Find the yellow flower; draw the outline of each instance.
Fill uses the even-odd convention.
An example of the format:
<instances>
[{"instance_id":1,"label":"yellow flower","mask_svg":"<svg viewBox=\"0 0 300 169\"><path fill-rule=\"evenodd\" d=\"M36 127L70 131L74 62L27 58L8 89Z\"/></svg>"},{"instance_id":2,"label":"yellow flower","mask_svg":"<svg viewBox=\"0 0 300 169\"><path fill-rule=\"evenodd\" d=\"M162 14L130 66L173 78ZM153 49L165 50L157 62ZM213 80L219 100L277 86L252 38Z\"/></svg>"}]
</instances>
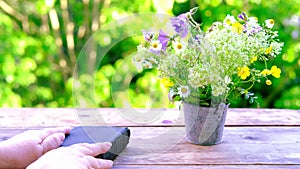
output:
<instances>
[{"instance_id":1,"label":"yellow flower","mask_svg":"<svg viewBox=\"0 0 300 169\"><path fill-rule=\"evenodd\" d=\"M266 85L272 85L272 81L270 80L266 80Z\"/></svg>"},{"instance_id":2,"label":"yellow flower","mask_svg":"<svg viewBox=\"0 0 300 169\"><path fill-rule=\"evenodd\" d=\"M242 68L238 68L238 76L243 80L245 80L249 75L250 77L250 69L248 67L244 67Z\"/></svg>"},{"instance_id":3,"label":"yellow flower","mask_svg":"<svg viewBox=\"0 0 300 169\"><path fill-rule=\"evenodd\" d=\"M269 70L267 69L265 69L260 73L265 76L272 74L273 73Z\"/></svg>"},{"instance_id":4,"label":"yellow flower","mask_svg":"<svg viewBox=\"0 0 300 169\"><path fill-rule=\"evenodd\" d=\"M253 63L258 60L258 57L256 56L254 56L251 60L250 62Z\"/></svg>"},{"instance_id":5,"label":"yellow flower","mask_svg":"<svg viewBox=\"0 0 300 169\"><path fill-rule=\"evenodd\" d=\"M242 33L243 29L243 25L238 22L236 22L232 24L232 30L233 32L237 32L238 34Z\"/></svg>"},{"instance_id":6,"label":"yellow flower","mask_svg":"<svg viewBox=\"0 0 300 169\"><path fill-rule=\"evenodd\" d=\"M265 52L266 55L270 53L272 50L272 46L271 46L267 48Z\"/></svg>"},{"instance_id":7,"label":"yellow flower","mask_svg":"<svg viewBox=\"0 0 300 169\"><path fill-rule=\"evenodd\" d=\"M281 70L281 69L276 66L272 66L270 71L273 77L274 76L276 78L280 78Z\"/></svg>"},{"instance_id":8,"label":"yellow flower","mask_svg":"<svg viewBox=\"0 0 300 169\"><path fill-rule=\"evenodd\" d=\"M161 81L165 88L166 87L170 87L174 86L174 83L169 79L171 78L165 78L167 77L163 78L162 77Z\"/></svg>"}]
</instances>

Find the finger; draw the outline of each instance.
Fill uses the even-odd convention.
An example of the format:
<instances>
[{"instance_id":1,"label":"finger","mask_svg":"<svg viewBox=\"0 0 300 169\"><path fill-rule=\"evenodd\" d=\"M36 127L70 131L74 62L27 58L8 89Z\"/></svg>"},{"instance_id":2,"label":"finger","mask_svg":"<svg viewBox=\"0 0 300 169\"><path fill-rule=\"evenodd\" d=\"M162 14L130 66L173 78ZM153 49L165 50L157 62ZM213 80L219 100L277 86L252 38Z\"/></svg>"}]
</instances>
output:
<instances>
[{"instance_id":1,"label":"finger","mask_svg":"<svg viewBox=\"0 0 300 169\"><path fill-rule=\"evenodd\" d=\"M71 127L58 127L56 128L46 128L42 130L40 130L38 136L39 134L39 137L43 140L47 138L49 136L56 133L61 133L66 134L70 133Z\"/></svg>"},{"instance_id":2,"label":"finger","mask_svg":"<svg viewBox=\"0 0 300 169\"><path fill-rule=\"evenodd\" d=\"M96 169L110 169L113 165L113 161L109 160L99 159L89 156L87 156L86 159L87 159L89 163L91 168Z\"/></svg>"},{"instance_id":3,"label":"finger","mask_svg":"<svg viewBox=\"0 0 300 169\"><path fill-rule=\"evenodd\" d=\"M86 143L76 144L71 147L73 147L77 149L79 151L86 155L92 156L96 156L100 154L102 154L106 152L111 148L112 144L109 142L104 142L102 143L90 144Z\"/></svg>"},{"instance_id":4,"label":"finger","mask_svg":"<svg viewBox=\"0 0 300 169\"><path fill-rule=\"evenodd\" d=\"M52 134L55 133L60 133L69 134L72 129L73 128L69 126L65 126L63 127L49 128L44 129L49 132L48 133Z\"/></svg>"},{"instance_id":5,"label":"finger","mask_svg":"<svg viewBox=\"0 0 300 169\"><path fill-rule=\"evenodd\" d=\"M44 154L49 151L57 148L61 145L65 138L65 134L63 133L57 133L53 134L47 137L42 141L41 145L43 149L43 154Z\"/></svg>"}]
</instances>

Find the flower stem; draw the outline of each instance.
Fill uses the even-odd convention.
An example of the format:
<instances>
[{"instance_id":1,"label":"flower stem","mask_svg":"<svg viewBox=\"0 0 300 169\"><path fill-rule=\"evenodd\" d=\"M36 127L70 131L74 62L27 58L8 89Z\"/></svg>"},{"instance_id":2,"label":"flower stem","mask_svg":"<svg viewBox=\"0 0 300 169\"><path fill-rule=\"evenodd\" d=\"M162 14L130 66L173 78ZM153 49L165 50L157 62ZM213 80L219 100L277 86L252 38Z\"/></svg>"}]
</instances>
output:
<instances>
[{"instance_id":1,"label":"flower stem","mask_svg":"<svg viewBox=\"0 0 300 169\"><path fill-rule=\"evenodd\" d=\"M264 57L263 61L264 59L265 69L267 69L267 62L265 58Z\"/></svg>"},{"instance_id":2,"label":"flower stem","mask_svg":"<svg viewBox=\"0 0 300 169\"><path fill-rule=\"evenodd\" d=\"M195 28L200 30L200 24L196 22L193 18L191 13L188 13L187 17L189 20L191 25Z\"/></svg>"},{"instance_id":3,"label":"flower stem","mask_svg":"<svg viewBox=\"0 0 300 169\"><path fill-rule=\"evenodd\" d=\"M248 91L254 86L255 82L256 81L253 81L251 86L250 87L245 90Z\"/></svg>"}]
</instances>

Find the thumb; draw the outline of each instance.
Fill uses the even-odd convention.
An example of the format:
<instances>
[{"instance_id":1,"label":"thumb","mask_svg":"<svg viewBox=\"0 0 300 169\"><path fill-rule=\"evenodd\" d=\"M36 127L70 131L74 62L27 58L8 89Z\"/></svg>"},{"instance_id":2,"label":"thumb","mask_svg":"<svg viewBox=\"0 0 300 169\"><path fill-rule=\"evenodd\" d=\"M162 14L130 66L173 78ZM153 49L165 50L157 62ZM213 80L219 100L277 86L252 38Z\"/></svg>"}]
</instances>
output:
<instances>
[{"instance_id":1,"label":"thumb","mask_svg":"<svg viewBox=\"0 0 300 169\"><path fill-rule=\"evenodd\" d=\"M57 133L53 134L47 137L42 141L41 145L43 149L43 154L44 154L49 151L57 148L62 144L65 138L65 134L63 133Z\"/></svg>"}]
</instances>

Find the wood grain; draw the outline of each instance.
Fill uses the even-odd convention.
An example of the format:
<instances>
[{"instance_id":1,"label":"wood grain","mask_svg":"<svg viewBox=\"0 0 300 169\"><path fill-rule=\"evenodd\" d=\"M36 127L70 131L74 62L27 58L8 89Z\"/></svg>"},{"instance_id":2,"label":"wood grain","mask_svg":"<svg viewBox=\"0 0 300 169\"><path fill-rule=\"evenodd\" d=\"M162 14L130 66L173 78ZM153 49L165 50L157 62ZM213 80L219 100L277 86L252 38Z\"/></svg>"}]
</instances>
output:
<instances>
[{"instance_id":1,"label":"wood grain","mask_svg":"<svg viewBox=\"0 0 300 169\"><path fill-rule=\"evenodd\" d=\"M300 167L300 165L263 165L259 164L253 165L119 165L115 164L112 168L113 169L142 169L140 168L147 169L299 169Z\"/></svg>"},{"instance_id":2,"label":"wood grain","mask_svg":"<svg viewBox=\"0 0 300 169\"><path fill-rule=\"evenodd\" d=\"M174 140L184 136L184 129L180 127L175 131L166 134L161 131L163 130L156 127L145 129L141 127L131 127L132 134L132 138L127 148L114 163L117 164L129 164L133 165L140 164L151 164L178 165L183 164L188 165L192 164L197 165L207 165L211 164L218 165L224 164L229 165L243 165L270 164L300 164L300 128L296 127L227 127L224 132L223 143L215 146L201 146L192 144L187 142L183 139L175 144Z\"/></svg>"},{"instance_id":3,"label":"wood grain","mask_svg":"<svg viewBox=\"0 0 300 169\"><path fill-rule=\"evenodd\" d=\"M200 146L189 143L184 140L184 127L130 127L131 135L130 142L127 147L119 156L115 161L115 165L170 165L205 165L266 165L300 165L300 127L226 127L224 132L223 143L213 146ZM0 140L6 139L25 130L27 129L7 129L0 128Z\"/></svg>"},{"instance_id":4,"label":"wood grain","mask_svg":"<svg viewBox=\"0 0 300 169\"><path fill-rule=\"evenodd\" d=\"M115 108L93 109L56 108L44 108L38 109L32 108L8 109L2 108L0 111L0 127L15 127L24 128L42 126L63 126L92 125L126 126L184 126L183 113L176 109L119 109ZM274 109L229 109L228 111L225 125L228 126L300 126L300 110Z\"/></svg>"},{"instance_id":5,"label":"wood grain","mask_svg":"<svg viewBox=\"0 0 300 169\"><path fill-rule=\"evenodd\" d=\"M43 108L42 109L28 108L15 109L0 109L0 141L8 139L13 136L26 130L57 126L99 125L120 126L130 126L131 134L130 142L125 150L115 159L113 169L131 169L135 168L156 169L199 169L203 168L214 169L243 169L247 168L256 169L300 169L300 110L274 109L229 109L227 114L226 125L224 132L222 144L212 146L200 146L189 143L184 139L185 131L182 112L176 109L110 109L112 108L103 109Z\"/></svg>"}]
</instances>

